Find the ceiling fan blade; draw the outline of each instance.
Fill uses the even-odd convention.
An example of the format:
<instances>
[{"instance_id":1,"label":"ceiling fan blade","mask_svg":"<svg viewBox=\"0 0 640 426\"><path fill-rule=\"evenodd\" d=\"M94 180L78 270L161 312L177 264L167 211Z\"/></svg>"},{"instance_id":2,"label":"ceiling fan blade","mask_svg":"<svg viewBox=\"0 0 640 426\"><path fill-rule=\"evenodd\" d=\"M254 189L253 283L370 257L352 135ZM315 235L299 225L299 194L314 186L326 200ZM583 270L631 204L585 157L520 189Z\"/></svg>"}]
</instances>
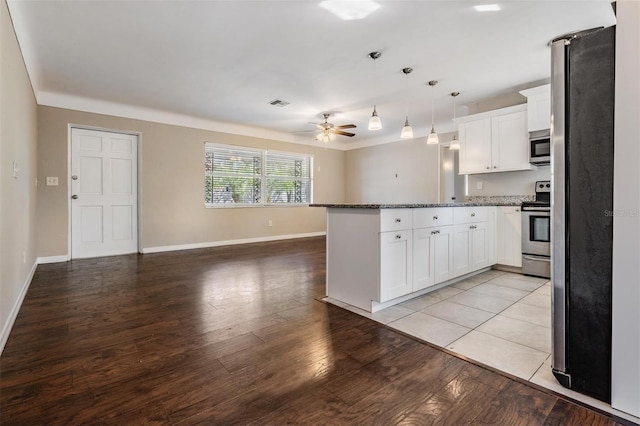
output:
<instances>
[{"instance_id":1,"label":"ceiling fan blade","mask_svg":"<svg viewBox=\"0 0 640 426\"><path fill-rule=\"evenodd\" d=\"M353 124L345 124L347 125L334 126L338 129L341 129L356 128L357 126Z\"/></svg>"},{"instance_id":2,"label":"ceiling fan blade","mask_svg":"<svg viewBox=\"0 0 640 426\"><path fill-rule=\"evenodd\" d=\"M340 130L335 130L335 134L340 135L351 137L355 136L355 134L353 133L348 132L344 132Z\"/></svg>"}]
</instances>

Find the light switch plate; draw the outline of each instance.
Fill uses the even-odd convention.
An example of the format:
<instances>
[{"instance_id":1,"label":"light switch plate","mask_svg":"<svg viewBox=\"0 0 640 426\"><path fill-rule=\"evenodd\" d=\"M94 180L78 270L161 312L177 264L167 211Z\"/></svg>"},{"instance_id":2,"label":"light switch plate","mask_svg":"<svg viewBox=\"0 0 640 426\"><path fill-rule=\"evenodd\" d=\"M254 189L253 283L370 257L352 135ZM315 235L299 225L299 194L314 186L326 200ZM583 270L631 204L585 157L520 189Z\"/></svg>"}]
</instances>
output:
<instances>
[{"instance_id":1,"label":"light switch plate","mask_svg":"<svg viewBox=\"0 0 640 426\"><path fill-rule=\"evenodd\" d=\"M46 185L49 186L58 186L58 177L46 177Z\"/></svg>"}]
</instances>

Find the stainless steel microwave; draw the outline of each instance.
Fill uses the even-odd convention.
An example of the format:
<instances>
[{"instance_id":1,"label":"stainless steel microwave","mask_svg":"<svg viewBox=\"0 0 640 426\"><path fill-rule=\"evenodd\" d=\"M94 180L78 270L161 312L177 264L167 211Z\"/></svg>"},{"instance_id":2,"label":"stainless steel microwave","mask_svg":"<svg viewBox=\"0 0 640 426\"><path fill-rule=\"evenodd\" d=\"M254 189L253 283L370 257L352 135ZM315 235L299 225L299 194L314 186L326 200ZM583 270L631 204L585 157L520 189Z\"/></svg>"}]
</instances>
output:
<instances>
[{"instance_id":1,"label":"stainless steel microwave","mask_svg":"<svg viewBox=\"0 0 640 426\"><path fill-rule=\"evenodd\" d=\"M529 141L530 145L530 163L534 164L543 165L550 164L551 142L550 134L548 130L543 130L545 131L531 132Z\"/></svg>"}]
</instances>

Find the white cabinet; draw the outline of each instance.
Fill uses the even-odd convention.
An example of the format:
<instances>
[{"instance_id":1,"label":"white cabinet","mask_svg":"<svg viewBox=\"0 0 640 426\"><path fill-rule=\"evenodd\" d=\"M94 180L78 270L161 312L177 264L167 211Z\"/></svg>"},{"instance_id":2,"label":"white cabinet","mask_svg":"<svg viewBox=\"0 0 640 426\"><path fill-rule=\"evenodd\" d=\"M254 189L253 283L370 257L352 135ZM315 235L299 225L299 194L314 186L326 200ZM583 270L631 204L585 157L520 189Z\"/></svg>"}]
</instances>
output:
<instances>
[{"instance_id":1,"label":"white cabinet","mask_svg":"<svg viewBox=\"0 0 640 426\"><path fill-rule=\"evenodd\" d=\"M453 247L454 269L454 276L458 276L490 266L495 263L496 256L495 241L495 207L460 207L454 212Z\"/></svg>"},{"instance_id":2,"label":"white cabinet","mask_svg":"<svg viewBox=\"0 0 640 426\"><path fill-rule=\"evenodd\" d=\"M454 208L423 208L414 209L413 216L414 233L413 238L414 255L413 270L413 291L418 291L453 278L453 225Z\"/></svg>"},{"instance_id":3,"label":"white cabinet","mask_svg":"<svg viewBox=\"0 0 640 426\"><path fill-rule=\"evenodd\" d=\"M529 132L551 129L550 128L551 105L550 98L550 84L541 86L521 91L520 92L523 96L527 97L527 128Z\"/></svg>"},{"instance_id":4,"label":"white cabinet","mask_svg":"<svg viewBox=\"0 0 640 426\"><path fill-rule=\"evenodd\" d=\"M526 124L526 105L516 106L460 118L456 120L458 122L460 143L460 174L467 174L536 169L529 162L529 141Z\"/></svg>"},{"instance_id":5,"label":"white cabinet","mask_svg":"<svg viewBox=\"0 0 640 426\"><path fill-rule=\"evenodd\" d=\"M487 117L482 119L475 120L459 124L459 138L461 145L459 156L460 162L459 166L460 174L464 174L484 172L492 171L491 118Z\"/></svg>"},{"instance_id":6,"label":"white cabinet","mask_svg":"<svg viewBox=\"0 0 640 426\"><path fill-rule=\"evenodd\" d=\"M521 237L522 231L521 214L520 207L512 206L503 206L497 208L497 258L496 263L509 266L518 267L522 267Z\"/></svg>"},{"instance_id":7,"label":"white cabinet","mask_svg":"<svg viewBox=\"0 0 640 426\"><path fill-rule=\"evenodd\" d=\"M470 224L454 225L453 249L454 263L454 276L460 276L470 272L471 270L471 231Z\"/></svg>"},{"instance_id":8,"label":"white cabinet","mask_svg":"<svg viewBox=\"0 0 640 426\"><path fill-rule=\"evenodd\" d=\"M380 233L380 293L379 302L384 302L407 294L413 291L412 270L413 253L412 234L412 230L404 230L400 231L384 232Z\"/></svg>"},{"instance_id":9,"label":"white cabinet","mask_svg":"<svg viewBox=\"0 0 640 426\"><path fill-rule=\"evenodd\" d=\"M350 207L331 207L327 208L327 296L367 311L373 312L417 295L427 292L429 287L444 283L458 276L495 264L495 207L447 207L396 209L381 209L355 208Z\"/></svg>"}]
</instances>

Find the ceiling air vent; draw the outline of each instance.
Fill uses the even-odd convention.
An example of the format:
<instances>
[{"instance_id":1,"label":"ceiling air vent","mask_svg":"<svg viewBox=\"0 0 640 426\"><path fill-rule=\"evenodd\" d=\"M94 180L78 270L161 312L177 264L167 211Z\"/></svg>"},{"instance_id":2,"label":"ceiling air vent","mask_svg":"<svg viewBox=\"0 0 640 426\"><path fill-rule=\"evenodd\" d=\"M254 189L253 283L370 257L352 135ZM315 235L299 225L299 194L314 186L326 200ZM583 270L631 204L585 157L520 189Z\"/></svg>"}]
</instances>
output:
<instances>
[{"instance_id":1,"label":"ceiling air vent","mask_svg":"<svg viewBox=\"0 0 640 426\"><path fill-rule=\"evenodd\" d=\"M284 107L286 106L290 103L282 100L276 99L274 100L269 102L269 104L278 107Z\"/></svg>"}]
</instances>

